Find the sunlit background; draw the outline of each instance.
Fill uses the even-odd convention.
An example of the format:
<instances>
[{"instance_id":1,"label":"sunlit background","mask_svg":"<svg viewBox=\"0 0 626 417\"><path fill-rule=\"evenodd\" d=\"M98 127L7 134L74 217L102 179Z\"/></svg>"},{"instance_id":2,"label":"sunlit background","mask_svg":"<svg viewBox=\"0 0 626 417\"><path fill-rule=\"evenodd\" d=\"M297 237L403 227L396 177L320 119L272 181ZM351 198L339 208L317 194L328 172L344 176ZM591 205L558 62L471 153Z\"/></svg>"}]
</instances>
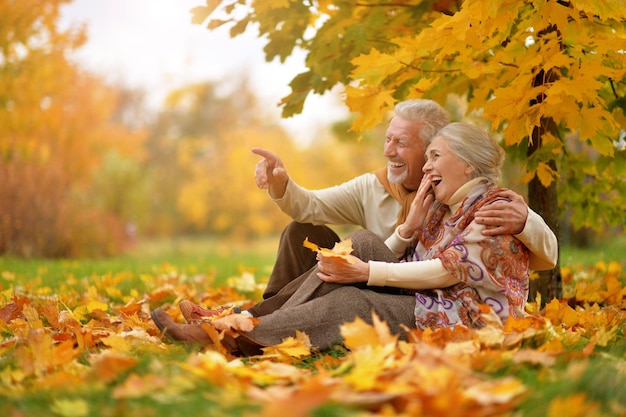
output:
<instances>
[{"instance_id":1,"label":"sunlit background","mask_svg":"<svg viewBox=\"0 0 626 417\"><path fill-rule=\"evenodd\" d=\"M265 62L263 48L266 41L258 38L254 27L232 39L226 25L213 31L191 22L191 9L206 3L202 0L47 0L34 8L30 2L0 2L0 148L0 254L34 257L72 257L122 254L139 240L188 236L250 240L278 234L289 220L254 183L253 170L259 158L249 150L258 145L280 154L291 178L303 186L314 189L333 185L386 164L382 154L383 125L364 133L360 139L349 129L352 119L343 102L340 86L322 97L310 95L301 114L282 120L279 100L291 93L289 82L305 69L303 51L294 51L285 62ZM510 161L505 165L504 185L524 194L519 166ZM445 105L457 119L465 114L464 100L450 96ZM585 229L575 237L586 244L597 237Z\"/></svg>"},{"instance_id":2,"label":"sunlit background","mask_svg":"<svg viewBox=\"0 0 626 417\"><path fill-rule=\"evenodd\" d=\"M26 2L0 3L0 27L6 31L0 37L0 64L4 74L0 79L0 131L5 132L0 138L0 202L0 254L30 257L85 257L118 255L143 240L196 236L246 241L278 234L289 220L254 183L253 172L259 157L249 151L258 145L280 154L293 180L311 189L329 186L382 166L382 133L360 141L348 131L350 117L341 100L341 90L308 99L301 115L281 120L279 100L291 92L288 83L304 69L304 56L298 51L285 62L264 62L263 40L252 30L231 40L226 27L213 31L191 22L191 8L203 4L202 0L46 0L40 8Z\"/></svg>"},{"instance_id":3,"label":"sunlit background","mask_svg":"<svg viewBox=\"0 0 626 417\"><path fill-rule=\"evenodd\" d=\"M303 51L297 51L283 63L265 61L263 52L264 40L258 38L254 28L235 38L229 38L227 26L210 31L205 27L191 23L191 8L205 3L201 0L76 0L62 8L61 27L83 24L87 26L88 42L72 56L81 64L110 81L144 89L148 105L153 109L160 107L168 92L194 82L209 81L224 84L243 78L249 79L252 90L297 142L308 144L331 122L346 117L347 111L339 98L340 91L323 96L313 95L308 99L303 113L287 119L280 118L280 110L277 105L281 98L290 93L289 82L294 76L305 70Z\"/></svg>"}]
</instances>

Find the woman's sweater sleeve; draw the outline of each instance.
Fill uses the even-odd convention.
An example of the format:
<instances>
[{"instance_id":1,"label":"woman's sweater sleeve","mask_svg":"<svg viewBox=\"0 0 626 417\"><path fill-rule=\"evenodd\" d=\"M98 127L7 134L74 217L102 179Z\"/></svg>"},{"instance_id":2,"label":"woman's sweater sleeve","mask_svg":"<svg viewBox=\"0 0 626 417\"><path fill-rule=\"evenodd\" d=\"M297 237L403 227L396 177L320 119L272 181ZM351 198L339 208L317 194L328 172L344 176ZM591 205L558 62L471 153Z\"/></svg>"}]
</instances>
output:
<instances>
[{"instance_id":1,"label":"woman's sweater sleeve","mask_svg":"<svg viewBox=\"0 0 626 417\"><path fill-rule=\"evenodd\" d=\"M412 262L391 263L375 261L369 261L369 265L370 269L368 283L369 286L384 286L410 289L414 290L444 288L458 283L459 281L444 268L441 259L436 259Z\"/></svg>"},{"instance_id":2,"label":"woman's sweater sleeve","mask_svg":"<svg viewBox=\"0 0 626 417\"><path fill-rule=\"evenodd\" d=\"M385 240L385 244L392 252L398 259L402 258L413 239L412 238L404 238L399 234L398 229L401 226L397 226L394 231L394 233Z\"/></svg>"}]
</instances>

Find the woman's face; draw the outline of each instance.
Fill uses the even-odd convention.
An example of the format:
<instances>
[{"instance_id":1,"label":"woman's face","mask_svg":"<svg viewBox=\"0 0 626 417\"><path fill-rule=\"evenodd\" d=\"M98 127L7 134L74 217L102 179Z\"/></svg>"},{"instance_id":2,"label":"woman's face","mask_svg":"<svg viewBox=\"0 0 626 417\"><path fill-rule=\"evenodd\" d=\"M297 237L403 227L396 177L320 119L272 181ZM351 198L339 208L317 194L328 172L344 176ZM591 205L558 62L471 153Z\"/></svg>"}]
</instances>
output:
<instances>
[{"instance_id":1,"label":"woman's face","mask_svg":"<svg viewBox=\"0 0 626 417\"><path fill-rule=\"evenodd\" d=\"M437 136L426 149L426 162L423 169L424 173L429 177L436 199L446 205L450 198L458 189L472 178L473 168L464 161L460 159L448 148L445 137Z\"/></svg>"}]
</instances>

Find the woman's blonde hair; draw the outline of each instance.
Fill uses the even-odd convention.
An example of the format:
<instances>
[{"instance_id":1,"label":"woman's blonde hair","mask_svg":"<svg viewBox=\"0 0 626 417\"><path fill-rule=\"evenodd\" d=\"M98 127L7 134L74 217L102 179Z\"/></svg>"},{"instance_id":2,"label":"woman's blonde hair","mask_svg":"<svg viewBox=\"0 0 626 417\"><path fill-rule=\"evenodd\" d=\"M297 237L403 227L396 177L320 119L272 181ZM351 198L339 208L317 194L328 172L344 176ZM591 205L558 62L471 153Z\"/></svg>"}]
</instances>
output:
<instances>
[{"instance_id":1,"label":"woman's blonde hair","mask_svg":"<svg viewBox=\"0 0 626 417\"><path fill-rule=\"evenodd\" d=\"M469 164L474 170L474 177L482 176L488 178L493 184L498 184L501 176L501 169L504 159L504 151L494 139L486 131L468 123L460 122L456 122L447 125L441 129L430 142L438 137L442 137L446 140L446 144L452 153L462 160Z\"/></svg>"}]
</instances>

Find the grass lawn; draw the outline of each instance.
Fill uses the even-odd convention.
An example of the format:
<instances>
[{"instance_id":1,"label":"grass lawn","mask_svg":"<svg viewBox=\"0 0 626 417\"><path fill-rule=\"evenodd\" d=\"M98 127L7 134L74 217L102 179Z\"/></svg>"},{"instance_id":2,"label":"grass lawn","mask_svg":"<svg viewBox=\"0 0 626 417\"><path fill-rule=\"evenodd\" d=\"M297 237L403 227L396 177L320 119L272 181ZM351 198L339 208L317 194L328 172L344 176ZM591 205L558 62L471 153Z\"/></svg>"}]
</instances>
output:
<instances>
[{"instance_id":1,"label":"grass lawn","mask_svg":"<svg viewBox=\"0 0 626 417\"><path fill-rule=\"evenodd\" d=\"M43 285L54 287L71 275L78 277L124 272L135 276L145 274L176 271L181 274L194 275L200 274L212 277L216 285L224 284L228 277L239 275L242 269L251 270L259 277L268 276L271 272L278 244L278 237L272 237L246 242L208 237L182 237L178 238L149 240L139 242L122 256L104 259L61 260L57 259L44 259L26 260L0 256L0 271L11 271L23 279L41 278ZM561 247L561 266L592 266L599 262L618 261L626 268L626 234L622 234L604 242L601 246L585 249L568 246Z\"/></svg>"},{"instance_id":2,"label":"grass lawn","mask_svg":"<svg viewBox=\"0 0 626 417\"><path fill-rule=\"evenodd\" d=\"M240 275L243 270L249 270L259 277L267 276L271 273L278 243L278 238L266 238L249 242L234 242L226 239L182 237L178 238L140 241L123 255L110 258L69 260L65 259L35 259L27 260L11 257L0 257L0 271L11 271L20 280L40 279L42 285L55 288L70 276L81 278L111 274L125 273L132 284L142 286L139 277L143 274L161 274L174 273L192 276L201 275L208 277L215 285L223 285L229 277Z\"/></svg>"},{"instance_id":3,"label":"grass lawn","mask_svg":"<svg viewBox=\"0 0 626 417\"><path fill-rule=\"evenodd\" d=\"M0 415L9 417L164 416L308 416L317 417L450 415L463 416L527 416L566 417L626 416L626 304L625 265L626 237L619 236L602 247L584 251L565 247L560 250L565 289L576 296L576 304L554 300L544 309L529 303L530 318L501 325L495 321L480 330L411 333L412 343L393 342L382 325L373 326L362 322L345 323L346 344L324 353L309 349L305 338L297 337L262 356L242 360L210 350L200 350L174 344L162 338L150 319L149 310L168 303L176 315L176 304L185 297L209 306L258 300L261 292L249 289L245 276L260 284L270 274L278 239L240 243L204 238L141 242L124 256L108 259L82 260L24 260L0 257Z\"/></svg>"}]
</instances>

